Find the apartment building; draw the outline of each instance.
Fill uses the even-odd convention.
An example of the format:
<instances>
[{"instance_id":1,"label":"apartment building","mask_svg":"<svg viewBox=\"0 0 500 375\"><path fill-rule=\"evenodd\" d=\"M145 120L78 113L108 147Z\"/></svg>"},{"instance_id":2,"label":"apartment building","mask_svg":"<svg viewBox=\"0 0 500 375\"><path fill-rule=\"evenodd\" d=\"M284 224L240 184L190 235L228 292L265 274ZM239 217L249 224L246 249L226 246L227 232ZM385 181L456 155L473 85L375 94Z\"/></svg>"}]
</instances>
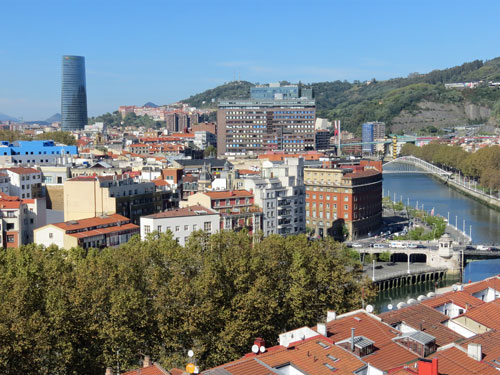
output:
<instances>
[{"instance_id":1,"label":"apartment building","mask_svg":"<svg viewBox=\"0 0 500 375\"><path fill-rule=\"evenodd\" d=\"M321 237L332 236L338 239L343 239L344 235L348 233L348 238L353 239L377 230L382 225L382 173L373 166L367 165L337 165L330 163L325 163L319 168L304 168L304 174L306 193L306 225L314 231L315 235Z\"/></svg>"},{"instance_id":2,"label":"apartment building","mask_svg":"<svg viewBox=\"0 0 500 375\"><path fill-rule=\"evenodd\" d=\"M74 156L78 155L78 150L76 146L56 145L54 141L50 140L36 140L32 141L15 141L11 143L7 141L0 141L0 165L53 165L61 158L65 156Z\"/></svg>"},{"instance_id":3,"label":"apartment building","mask_svg":"<svg viewBox=\"0 0 500 375\"><path fill-rule=\"evenodd\" d=\"M154 182L137 182L132 178L125 175L115 175L111 176L81 176L69 179L64 184L64 221L77 220L104 215L119 214L129 218L134 223L139 223L140 217L173 208L178 207L179 195L176 190L156 189Z\"/></svg>"},{"instance_id":4,"label":"apartment building","mask_svg":"<svg viewBox=\"0 0 500 375\"><path fill-rule=\"evenodd\" d=\"M110 215L104 215L76 220L69 220L64 222L52 224L39 228L34 231L34 242L47 247L53 244L61 248L69 249L78 246L85 249L90 248L100 248L118 246L127 242L134 235L139 234L139 226L131 223L129 219L121 215L115 214Z\"/></svg>"},{"instance_id":5,"label":"apartment building","mask_svg":"<svg viewBox=\"0 0 500 375\"><path fill-rule=\"evenodd\" d=\"M261 176L247 177L243 179L243 187L247 190L253 192L255 199L255 204L262 208L262 227L265 237L274 234L286 235L293 234L304 233L306 228L305 224L305 188L303 176L304 176L304 161L300 158L289 158L282 162L273 162L267 161L263 162Z\"/></svg>"},{"instance_id":6,"label":"apartment building","mask_svg":"<svg viewBox=\"0 0 500 375\"><path fill-rule=\"evenodd\" d=\"M38 198L42 196L42 173L38 170L33 168L17 167L5 169L9 177L10 181L10 195L17 196L22 199Z\"/></svg>"},{"instance_id":7,"label":"apartment building","mask_svg":"<svg viewBox=\"0 0 500 375\"><path fill-rule=\"evenodd\" d=\"M219 232L220 224L220 214L213 210L200 205L195 205L154 214L141 217L140 222L140 227L141 239L145 240L148 235L153 232L163 233L170 231L179 244L185 245L189 236L198 230L202 230L208 234L214 234Z\"/></svg>"},{"instance_id":8,"label":"apartment building","mask_svg":"<svg viewBox=\"0 0 500 375\"><path fill-rule=\"evenodd\" d=\"M245 190L233 190L229 191L215 191L199 192L187 197L187 203L183 202L184 207L187 206L200 205L214 210L220 214L220 227L224 230L233 230L237 231L246 228L251 234L258 230L261 230L262 214L262 210L255 206L254 194Z\"/></svg>"},{"instance_id":9,"label":"apartment building","mask_svg":"<svg viewBox=\"0 0 500 375\"><path fill-rule=\"evenodd\" d=\"M1 232L0 239L1 244L4 248L11 247L16 247L33 242L33 231L38 228L46 224L45 199L22 199L16 196L9 196L3 193L0 197Z\"/></svg>"}]
</instances>

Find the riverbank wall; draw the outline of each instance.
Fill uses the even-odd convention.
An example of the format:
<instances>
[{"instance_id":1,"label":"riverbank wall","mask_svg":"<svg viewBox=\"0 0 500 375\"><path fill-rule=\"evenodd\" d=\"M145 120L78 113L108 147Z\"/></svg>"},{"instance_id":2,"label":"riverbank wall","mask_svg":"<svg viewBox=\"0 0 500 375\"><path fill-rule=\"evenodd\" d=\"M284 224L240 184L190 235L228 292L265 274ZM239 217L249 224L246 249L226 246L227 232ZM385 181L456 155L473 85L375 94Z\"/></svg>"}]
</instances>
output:
<instances>
[{"instance_id":1,"label":"riverbank wall","mask_svg":"<svg viewBox=\"0 0 500 375\"><path fill-rule=\"evenodd\" d=\"M485 205L498 211L500 211L500 199L489 195L477 190L470 188L464 186L458 183L454 180L448 178L448 176L434 174L431 176L437 179L446 184L455 190Z\"/></svg>"}]
</instances>

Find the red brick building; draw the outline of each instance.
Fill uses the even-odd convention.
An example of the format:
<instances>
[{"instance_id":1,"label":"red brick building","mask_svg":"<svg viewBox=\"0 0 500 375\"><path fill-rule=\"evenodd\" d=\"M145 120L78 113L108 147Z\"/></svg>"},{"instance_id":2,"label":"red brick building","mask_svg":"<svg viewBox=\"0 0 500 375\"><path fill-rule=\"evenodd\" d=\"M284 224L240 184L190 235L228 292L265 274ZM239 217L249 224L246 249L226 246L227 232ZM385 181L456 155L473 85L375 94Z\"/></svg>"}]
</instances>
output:
<instances>
[{"instance_id":1,"label":"red brick building","mask_svg":"<svg viewBox=\"0 0 500 375\"><path fill-rule=\"evenodd\" d=\"M313 230L317 236L324 237L328 235L340 239L346 234L351 239L376 231L382 223L382 173L376 168L379 166L366 163L362 165L341 166L326 163L320 168L304 168L304 177L306 188L306 225Z\"/></svg>"}]
</instances>

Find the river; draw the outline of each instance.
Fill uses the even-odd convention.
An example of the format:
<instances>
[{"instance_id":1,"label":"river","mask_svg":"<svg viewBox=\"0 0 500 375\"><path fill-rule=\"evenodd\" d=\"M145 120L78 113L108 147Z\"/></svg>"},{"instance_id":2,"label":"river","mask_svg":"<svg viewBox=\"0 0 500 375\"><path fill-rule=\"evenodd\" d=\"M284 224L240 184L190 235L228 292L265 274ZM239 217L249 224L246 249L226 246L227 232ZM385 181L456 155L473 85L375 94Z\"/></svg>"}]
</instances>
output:
<instances>
[{"instance_id":1,"label":"river","mask_svg":"<svg viewBox=\"0 0 500 375\"><path fill-rule=\"evenodd\" d=\"M490 208L450 188L439 181L425 174L388 174L383 177L384 195L393 198L395 192L397 201L402 200L404 204L408 204L412 207L416 207L418 201L419 208L423 206L424 210L431 211L434 207L434 213L447 218L449 212L450 224L457 225L459 229L463 230L465 219L465 228L467 234L471 233L473 244L500 244L500 212ZM397 303L435 290L436 286L433 282L417 285L397 288L380 292L374 303L377 311L386 311L389 303L395 306ZM464 271L464 281L477 281L500 273L500 259L495 260L475 261L468 264ZM458 279L449 279L440 283L438 287L447 286L459 281Z\"/></svg>"}]
</instances>

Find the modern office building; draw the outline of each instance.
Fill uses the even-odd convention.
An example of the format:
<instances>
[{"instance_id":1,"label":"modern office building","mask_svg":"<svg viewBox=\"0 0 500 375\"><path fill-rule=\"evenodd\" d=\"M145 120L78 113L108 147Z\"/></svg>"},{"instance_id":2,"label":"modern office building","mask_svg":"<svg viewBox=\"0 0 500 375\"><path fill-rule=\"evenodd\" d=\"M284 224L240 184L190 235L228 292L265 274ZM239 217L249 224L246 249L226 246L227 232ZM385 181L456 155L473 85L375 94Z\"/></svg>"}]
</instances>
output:
<instances>
[{"instance_id":1,"label":"modern office building","mask_svg":"<svg viewBox=\"0 0 500 375\"><path fill-rule=\"evenodd\" d=\"M362 124L362 143L369 142L373 142L376 140L385 138L385 122L370 122ZM370 153L370 154L374 153L376 149L375 144L363 144L362 149L363 153Z\"/></svg>"},{"instance_id":2,"label":"modern office building","mask_svg":"<svg viewBox=\"0 0 500 375\"><path fill-rule=\"evenodd\" d=\"M280 150L292 153L300 151L313 150L315 146L315 103L313 99L296 98L279 100L269 99L262 100L246 99L227 100L219 102L217 117L218 128L217 133L217 155L239 155L258 154L275 150Z\"/></svg>"},{"instance_id":3,"label":"modern office building","mask_svg":"<svg viewBox=\"0 0 500 375\"><path fill-rule=\"evenodd\" d=\"M62 130L67 131L79 130L84 128L88 121L87 112L87 99L86 90L85 67L85 58L82 56L70 56L66 55L62 57L62 87L61 100Z\"/></svg>"},{"instance_id":4,"label":"modern office building","mask_svg":"<svg viewBox=\"0 0 500 375\"><path fill-rule=\"evenodd\" d=\"M313 150L315 146L315 102L312 96L312 89L305 89L295 85L282 86L278 84L261 85L251 88L250 99L223 100L219 102L217 114L217 155L237 155L258 154L275 150L290 152Z\"/></svg>"}]
</instances>

